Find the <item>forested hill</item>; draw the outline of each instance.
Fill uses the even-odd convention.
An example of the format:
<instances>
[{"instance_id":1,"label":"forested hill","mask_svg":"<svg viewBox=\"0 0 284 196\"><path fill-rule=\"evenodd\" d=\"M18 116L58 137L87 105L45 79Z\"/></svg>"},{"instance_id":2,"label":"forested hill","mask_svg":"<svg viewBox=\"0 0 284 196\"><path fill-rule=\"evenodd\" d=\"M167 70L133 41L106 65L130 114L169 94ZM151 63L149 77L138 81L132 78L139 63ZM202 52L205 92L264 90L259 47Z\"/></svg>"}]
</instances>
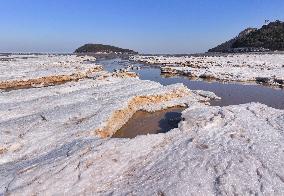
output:
<instances>
[{"instance_id":1,"label":"forested hill","mask_svg":"<svg viewBox=\"0 0 284 196\"><path fill-rule=\"evenodd\" d=\"M249 28L242 32L236 37L216 47L209 50L209 52L227 52L240 51L237 49L242 49L249 48L249 50L260 50L268 49L273 51L277 50L282 51L284 50L284 22L279 21L275 21L263 26L259 29L257 29Z\"/></svg>"},{"instance_id":2,"label":"forested hill","mask_svg":"<svg viewBox=\"0 0 284 196\"><path fill-rule=\"evenodd\" d=\"M75 50L75 53L113 53L130 54L136 54L138 53L134 51L129 49L125 49L109 45L97 44L86 44L80 47Z\"/></svg>"}]
</instances>

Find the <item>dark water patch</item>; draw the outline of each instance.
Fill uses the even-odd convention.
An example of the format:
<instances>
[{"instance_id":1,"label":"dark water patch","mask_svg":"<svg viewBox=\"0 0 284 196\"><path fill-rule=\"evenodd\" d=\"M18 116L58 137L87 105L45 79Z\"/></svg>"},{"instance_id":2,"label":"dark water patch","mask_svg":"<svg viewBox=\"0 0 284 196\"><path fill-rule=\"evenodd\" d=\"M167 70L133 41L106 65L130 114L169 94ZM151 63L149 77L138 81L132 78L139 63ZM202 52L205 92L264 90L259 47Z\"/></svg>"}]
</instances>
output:
<instances>
[{"instance_id":1,"label":"dark water patch","mask_svg":"<svg viewBox=\"0 0 284 196\"><path fill-rule=\"evenodd\" d=\"M180 107L173 107L165 110L157 111L152 113L143 111L140 111L136 112L128 122L111 137L116 138L133 138L139 135L141 135L163 133L167 132L174 128L178 128L178 124L181 120L181 112L186 108Z\"/></svg>"}]
</instances>

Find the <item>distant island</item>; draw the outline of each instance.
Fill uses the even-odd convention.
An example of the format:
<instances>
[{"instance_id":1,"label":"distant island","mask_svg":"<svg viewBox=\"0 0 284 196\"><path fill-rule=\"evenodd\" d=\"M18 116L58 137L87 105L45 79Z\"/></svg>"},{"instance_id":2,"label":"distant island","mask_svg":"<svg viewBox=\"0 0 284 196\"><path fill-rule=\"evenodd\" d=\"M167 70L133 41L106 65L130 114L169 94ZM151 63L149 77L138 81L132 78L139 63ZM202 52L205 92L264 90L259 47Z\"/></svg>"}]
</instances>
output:
<instances>
[{"instance_id":1,"label":"distant island","mask_svg":"<svg viewBox=\"0 0 284 196\"><path fill-rule=\"evenodd\" d=\"M278 50L279 51L284 51L284 23L278 20L262 26L260 29L254 28L248 28L243 31L236 37L207 51L209 52L257 52L274 51Z\"/></svg>"},{"instance_id":2,"label":"distant island","mask_svg":"<svg viewBox=\"0 0 284 196\"><path fill-rule=\"evenodd\" d=\"M75 50L75 53L88 53L105 54L114 54L112 53L119 54L137 54L139 53L129 49L125 49L109 45L97 44L86 44L80 47Z\"/></svg>"}]
</instances>

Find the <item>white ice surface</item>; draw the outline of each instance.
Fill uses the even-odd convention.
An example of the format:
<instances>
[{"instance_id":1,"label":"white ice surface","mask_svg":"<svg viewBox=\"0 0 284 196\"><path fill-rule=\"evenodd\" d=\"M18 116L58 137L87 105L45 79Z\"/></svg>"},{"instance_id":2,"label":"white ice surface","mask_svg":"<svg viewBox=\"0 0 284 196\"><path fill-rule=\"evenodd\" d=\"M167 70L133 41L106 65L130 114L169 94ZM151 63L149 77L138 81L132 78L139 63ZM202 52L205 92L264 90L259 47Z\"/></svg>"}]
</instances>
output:
<instances>
[{"instance_id":1,"label":"white ice surface","mask_svg":"<svg viewBox=\"0 0 284 196\"><path fill-rule=\"evenodd\" d=\"M188 96L183 97L157 104L151 104L140 108L148 111L152 111L176 105L186 104L190 107L183 112L183 121L179 124L179 128L174 129L167 133L139 136L133 139L100 138L92 131L104 126L114 111L125 108L130 100L134 97L148 95L160 95L186 88L181 84L163 86L155 82L141 80L134 78L118 78L109 76L104 79L87 79L55 86L8 91L0 91L0 194L23 195L112 195L225 195L284 195L284 111L274 109L258 103L254 103L235 106L219 107L206 106L202 103L210 98L216 98L214 94L208 92L188 90ZM14 73L8 76L14 78L22 71Z\"/></svg>"},{"instance_id":2,"label":"white ice surface","mask_svg":"<svg viewBox=\"0 0 284 196\"><path fill-rule=\"evenodd\" d=\"M89 69L98 66L91 62L95 61L94 57L87 56L65 55L8 55L10 56L0 58L0 81L21 80L31 79L36 78L55 75L70 75L81 71L85 71Z\"/></svg>"},{"instance_id":3,"label":"white ice surface","mask_svg":"<svg viewBox=\"0 0 284 196\"><path fill-rule=\"evenodd\" d=\"M237 81L241 82L254 81L263 82L264 80L268 80L265 83L280 85L284 85L284 54L230 54L232 55L214 56L202 56L198 57L190 56L174 57L152 56L134 56L131 58L132 60L144 62L152 64L162 64L168 66L161 70L166 73L180 74L195 77L199 77L208 78L226 81Z\"/></svg>"},{"instance_id":4,"label":"white ice surface","mask_svg":"<svg viewBox=\"0 0 284 196\"><path fill-rule=\"evenodd\" d=\"M164 134L160 134L139 136L133 139L98 139L90 137L75 137L71 140L66 140L59 146L47 149L45 153L37 153L34 157L17 160L0 165L0 191L17 195L46 194L62 194L75 195L82 194L91 195L191 195L284 195L284 133L284 111L273 109L261 104L253 103L244 105L221 107L216 107L201 105L191 105L183 114L184 119L176 129ZM57 130L54 134L59 134Z\"/></svg>"}]
</instances>

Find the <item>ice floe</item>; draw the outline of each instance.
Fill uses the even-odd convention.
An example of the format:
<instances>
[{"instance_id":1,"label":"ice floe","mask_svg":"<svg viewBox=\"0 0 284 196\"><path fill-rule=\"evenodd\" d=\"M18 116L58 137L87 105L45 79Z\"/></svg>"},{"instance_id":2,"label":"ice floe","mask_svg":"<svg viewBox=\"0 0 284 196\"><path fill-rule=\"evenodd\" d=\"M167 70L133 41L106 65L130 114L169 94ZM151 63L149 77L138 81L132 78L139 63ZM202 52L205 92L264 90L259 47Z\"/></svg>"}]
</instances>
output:
<instances>
[{"instance_id":1,"label":"ice floe","mask_svg":"<svg viewBox=\"0 0 284 196\"><path fill-rule=\"evenodd\" d=\"M53 85L56 84L80 79L85 78L97 71L101 71L102 67L93 63L96 59L93 57L86 56L66 55L8 55L0 58L0 89L7 89L33 87Z\"/></svg>"},{"instance_id":2,"label":"ice floe","mask_svg":"<svg viewBox=\"0 0 284 196\"><path fill-rule=\"evenodd\" d=\"M271 85L284 86L284 54L228 54L230 55L214 56L189 56L175 57L167 56L169 57L159 56L135 56L131 57L131 60L152 64L157 64L161 65L161 72L165 74L175 74L193 77L219 80L224 81L253 82L257 82Z\"/></svg>"}]
</instances>

